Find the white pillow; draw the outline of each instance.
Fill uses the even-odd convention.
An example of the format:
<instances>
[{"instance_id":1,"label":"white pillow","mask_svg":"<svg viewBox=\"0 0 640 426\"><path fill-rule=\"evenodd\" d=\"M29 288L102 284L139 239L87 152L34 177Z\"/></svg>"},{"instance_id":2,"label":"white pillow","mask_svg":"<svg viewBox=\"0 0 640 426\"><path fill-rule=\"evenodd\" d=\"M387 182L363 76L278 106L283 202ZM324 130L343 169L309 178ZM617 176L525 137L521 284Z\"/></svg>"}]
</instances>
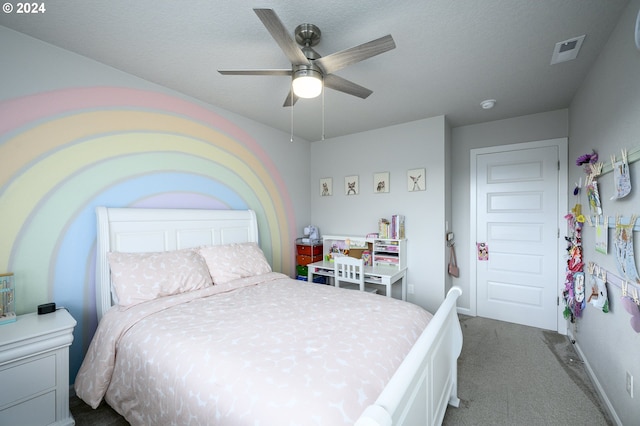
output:
<instances>
[{"instance_id":1,"label":"white pillow","mask_svg":"<svg viewBox=\"0 0 640 426\"><path fill-rule=\"evenodd\" d=\"M259 246L254 242L248 243L236 243L212 246L204 246L199 248L199 253L205 260L213 281L214 285L227 283L236 279L243 278L269 273L272 269Z\"/></svg>"},{"instance_id":2,"label":"white pillow","mask_svg":"<svg viewBox=\"0 0 640 426\"><path fill-rule=\"evenodd\" d=\"M160 297L172 295L203 288L213 284L204 259L193 249L163 252L137 253L109 252L108 256L111 272L112 283L118 305L125 307L140 303Z\"/></svg>"}]
</instances>

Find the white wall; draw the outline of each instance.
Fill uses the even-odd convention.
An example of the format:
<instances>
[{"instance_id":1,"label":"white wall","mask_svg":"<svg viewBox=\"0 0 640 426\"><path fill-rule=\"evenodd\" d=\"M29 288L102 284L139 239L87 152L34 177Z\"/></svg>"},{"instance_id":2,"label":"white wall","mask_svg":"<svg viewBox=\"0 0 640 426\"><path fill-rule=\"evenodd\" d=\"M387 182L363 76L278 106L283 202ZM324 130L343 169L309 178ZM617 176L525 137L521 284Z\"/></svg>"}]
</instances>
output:
<instances>
[{"instance_id":1,"label":"white wall","mask_svg":"<svg viewBox=\"0 0 640 426\"><path fill-rule=\"evenodd\" d=\"M632 0L623 14L617 26L570 106L570 120L569 181L574 182L585 175L581 167L575 166L575 158L596 149L601 161L609 162L611 154L620 157L620 149L640 149L640 52L635 47L633 39L634 26L640 6L640 0ZM640 333L633 332L629 323L631 316L620 305L621 290L610 284L608 288L610 312L604 313L589 305L578 320L575 335L577 343L601 390L606 394L610 408L615 412L617 423L625 425L640 424ZM598 180L604 214L608 216L640 214L640 161L630 165L633 192L625 198L617 201L610 201L613 190L612 173L606 174ZM612 253L613 229L609 233L609 254L605 255L594 251L594 229L587 226L583 230L583 246L585 262L592 261L619 276ZM634 400L630 398L625 389L625 375L628 370L635 378ZM639 232L633 234L635 246L636 266L640 265ZM588 205L584 192L578 201L571 194L570 202L580 201L585 209Z\"/></svg>"},{"instance_id":2,"label":"white wall","mask_svg":"<svg viewBox=\"0 0 640 426\"><path fill-rule=\"evenodd\" d=\"M456 235L456 246L458 263L461 271L459 279L453 279L453 284L459 286L463 289L463 293L457 304L461 312L466 312L471 308L470 291L470 285L475 283L469 275L471 254L475 252L475 242L470 239L470 150L480 148L567 137L568 133L568 113L566 109L473 125L452 128L452 142L451 151L452 163L451 167L452 201L452 225Z\"/></svg>"},{"instance_id":3,"label":"white wall","mask_svg":"<svg viewBox=\"0 0 640 426\"><path fill-rule=\"evenodd\" d=\"M409 300L434 312L444 298L447 281L445 235L448 175L444 161L448 154L447 138L449 133L445 117L441 116L327 140L311 143L311 223L319 227L321 234L363 236L371 232L377 232L378 218L389 218L394 214L403 214L406 218L406 236L408 240L408 263L407 282L415 287L415 293L407 296ZM416 168L426 168L426 191L408 192L407 187L407 171ZM373 189L373 174L379 172L390 172L390 193L375 193ZM356 196L345 196L344 178L351 175L359 175L360 193ZM333 196L320 196L320 178L331 177L333 181Z\"/></svg>"}]
</instances>

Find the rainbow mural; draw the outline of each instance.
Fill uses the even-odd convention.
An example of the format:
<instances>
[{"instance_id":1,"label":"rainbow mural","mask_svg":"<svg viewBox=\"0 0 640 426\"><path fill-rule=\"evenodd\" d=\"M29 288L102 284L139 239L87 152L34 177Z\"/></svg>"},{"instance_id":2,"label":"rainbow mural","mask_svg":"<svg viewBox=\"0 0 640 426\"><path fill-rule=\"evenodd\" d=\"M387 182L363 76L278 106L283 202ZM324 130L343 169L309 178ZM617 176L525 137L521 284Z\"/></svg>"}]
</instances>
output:
<instances>
[{"instance_id":1,"label":"rainbow mural","mask_svg":"<svg viewBox=\"0 0 640 426\"><path fill-rule=\"evenodd\" d=\"M51 301L67 308L78 322L70 355L70 380L73 381L97 324L95 304L95 254L96 232L95 206L122 207L236 209L252 209L256 211L261 245L274 270L290 274L293 269L292 249L295 237L295 217L286 186L270 158L258 144L237 126L202 106L163 93L118 87L90 87L46 92L0 102L0 252L0 272L13 271L16 279L16 310L18 314L35 311L38 304Z\"/></svg>"}]
</instances>

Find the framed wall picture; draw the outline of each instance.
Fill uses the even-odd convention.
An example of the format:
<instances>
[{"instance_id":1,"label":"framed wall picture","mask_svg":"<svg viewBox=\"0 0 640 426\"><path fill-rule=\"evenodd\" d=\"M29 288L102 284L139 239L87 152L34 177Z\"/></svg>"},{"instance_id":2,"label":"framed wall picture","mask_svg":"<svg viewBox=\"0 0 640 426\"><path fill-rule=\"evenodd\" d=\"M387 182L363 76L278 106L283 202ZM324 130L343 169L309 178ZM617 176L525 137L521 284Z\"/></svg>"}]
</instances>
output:
<instances>
[{"instance_id":1,"label":"framed wall picture","mask_svg":"<svg viewBox=\"0 0 640 426\"><path fill-rule=\"evenodd\" d=\"M381 172L379 173L374 173L373 185L373 189L374 193L388 193L390 189L389 176L389 172Z\"/></svg>"},{"instance_id":2,"label":"framed wall picture","mask_svg":"<svg viewBox=\"0 0 640 426\"><path fill-rule=\"evenodd\" d=\"M422 191L426 190L426 168L418 168L416 169L411 169L407 171L407 188L409 192L418 191Z\"/></svg>"},{"instance_id":3,"label":"framed wall picture","mask_svg":"<svg viewBox=\"0 0 640 426\"><path fill-rule=\"evenodd\" d=\"M358 195L359 191L359 179L357 175L352 175L354 176L346 176L345 179L345 195Z\"/></svg>"},{"instance_id":4,"label":"framed wall picture","mask_svg":"<svg viewBox=\"0 0 640 426\"><path fill-rule=\"evenodd\" d=\"M320 181L320 195L323 196L331 196L332 194L332 178L321 178Z\"/></svg>"}]
</instances>

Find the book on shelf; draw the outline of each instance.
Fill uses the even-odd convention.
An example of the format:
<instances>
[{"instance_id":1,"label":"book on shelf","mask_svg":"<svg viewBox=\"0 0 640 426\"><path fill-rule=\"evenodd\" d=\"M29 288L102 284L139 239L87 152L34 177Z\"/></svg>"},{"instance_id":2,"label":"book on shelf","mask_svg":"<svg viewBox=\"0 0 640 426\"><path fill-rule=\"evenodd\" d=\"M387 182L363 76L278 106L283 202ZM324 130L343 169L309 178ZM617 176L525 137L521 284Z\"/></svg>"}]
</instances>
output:
<instances>
[{"instance_id":1,"label":"book on shelf","mask_svg":"<svg viewBox=\"0 0 640 426\"><path fill-rule=\"evenodd\" d=\"M405 219L404 215L396 215L398 214L392 216L390 227L391 229L391 238L396 239L405 239Z\"/></svg>"},{"instance_id":2,"label":"book on shelf","mask_svg":"<svg viewBox=\"0 0 640 426\"><path fill-rule=\"evenodd\" d=\"M378 238L383 239L405 239L405 216L396 214L391 216L391 222L387 219L383 218L379 220L378 227L379 234Z\"/></svg>"},{"instance_id":3,"label":"book on shelf","mask_svg":"<svg viewBox=\"0 0 640 426\"><path fill-rule=\"evenodd\" d=\"M381 218L378 224L379 238L384 239L385 239L389 238L390 226L390 224L388 220L384 218Z\"/></svg>"}]
</instances>

